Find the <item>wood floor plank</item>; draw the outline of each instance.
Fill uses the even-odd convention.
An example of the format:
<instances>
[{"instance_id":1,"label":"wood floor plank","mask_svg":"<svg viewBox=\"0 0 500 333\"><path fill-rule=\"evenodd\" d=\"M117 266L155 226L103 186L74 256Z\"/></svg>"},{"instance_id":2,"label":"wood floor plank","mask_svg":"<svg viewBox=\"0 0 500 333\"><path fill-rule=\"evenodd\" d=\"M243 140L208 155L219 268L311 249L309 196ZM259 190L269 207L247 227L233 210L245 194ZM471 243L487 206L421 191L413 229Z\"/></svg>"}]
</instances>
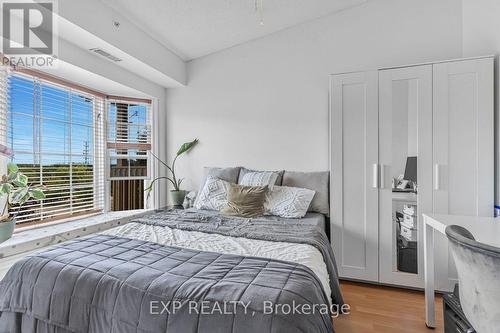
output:
<instances>
[{"instance_id":1,"label":"wood floor plank","mask_svg":"<svg viewBox=\"0 0 500 333\"><path fill-rule=\"evenodd\" d=\"M442 302L441 297L436 297L437 321L437 329L428 329L425 324L425 316L424 293L419 291L415 291L350 282L342 281L341 286L345 301L351 306L351 313L334 319L335 333L444 333L443 329Z\"/></svg>"}]
</instances>

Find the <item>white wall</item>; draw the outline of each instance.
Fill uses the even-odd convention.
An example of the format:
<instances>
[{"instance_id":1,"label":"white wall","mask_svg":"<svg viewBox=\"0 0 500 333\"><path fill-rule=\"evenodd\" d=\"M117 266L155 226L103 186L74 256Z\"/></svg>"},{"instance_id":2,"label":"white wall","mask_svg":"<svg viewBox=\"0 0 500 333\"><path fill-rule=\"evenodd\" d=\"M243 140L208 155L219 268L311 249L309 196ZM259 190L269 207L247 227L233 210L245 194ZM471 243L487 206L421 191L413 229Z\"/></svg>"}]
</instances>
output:
<instances>
[{"instance_id":1,"label":"white wall","mask_svg":"<svg viewBox=\"0 0 500 333\"><path fill-rule=\"evenodd\" d=\"M185 184L188 189L198 188L203 166L230 166L241 165L261 169L328 170L328 74L332 73L458 57L462 54L462 16L460 0L376 0L364 5L291 28L193 61L188 64L188 87L167 90L167 150L171 156L181 143L196 137L200 139L200 145L178 164L180 174L188 178Z\"/></svg>"},{"instance_id":2,"label":"white wall","mask_svg":"<svg viewBox=\"0 0 500 333\"><path fill-rule=\"evenodd\" d=\"M500 51L500 1L496 0L463 0L463 52L464 56L475 56L489 54L494 54L498 55ZM495 82L496 86L495 95L495 137L495 154L495 168L496 172L495 187L495 191L496 195L495 202L498 206L500 203L500 178L497 171L500 165L500 143L499 132L500 128L499 105L498 103L500 91L500 85L498 82L500 75L500 70L497 56L496 65Z\"/></svg>"}]
</instances>

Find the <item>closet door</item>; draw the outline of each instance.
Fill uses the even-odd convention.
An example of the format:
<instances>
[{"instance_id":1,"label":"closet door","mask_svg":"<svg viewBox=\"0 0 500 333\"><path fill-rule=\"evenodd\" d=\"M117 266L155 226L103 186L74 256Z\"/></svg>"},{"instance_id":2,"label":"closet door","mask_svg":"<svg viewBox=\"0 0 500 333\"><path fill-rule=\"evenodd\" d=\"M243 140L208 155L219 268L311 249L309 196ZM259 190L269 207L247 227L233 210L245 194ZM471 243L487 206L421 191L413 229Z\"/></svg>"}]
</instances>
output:
<instances>
[{"instance_id":1,"label":"closet door","mask_svg":"<svg viewBox=\"0 0 500 333\"><path fill-rule=\"evenodd\" d=\"M331 177L331 239L341 277L373 281L378 281L378 172L377 168L378 150L378 109L377 71L335 75L331 77L330 109L331 151L330 161Z\"/></svg>"},{"instance_id":2,"label":"closet door","mask_svg":"<svg viewBox=\"0 0 500 333\"><path fill-rule=\"evenodd\" d=\"M494 204L494 99L493 57L444 63L434 65L434 90L433 135L434 155L433 160L434 176L433 203L434 213L439 214L482 216L492 216ZM448 246L445 238L438 235L436 242L436 253L444 254L436 258L437 288L441 290L449 290L455 281L456 273L452 259L448 254Z\"/></svg>"},{"instance_id":3,"label":"closet door","mask_svg":"<svg viewBox=\"0 0 500 333\"><path fill-rule=\"evenodd\" d=\"M379 252L379 270L380 282L389 284L416 287L423 287L423 242L422 213L431 211L432 207L432 65L410 67L384 70L379 72L379 159L381 176L380 191Z\"/></svg>"}]
</instances>

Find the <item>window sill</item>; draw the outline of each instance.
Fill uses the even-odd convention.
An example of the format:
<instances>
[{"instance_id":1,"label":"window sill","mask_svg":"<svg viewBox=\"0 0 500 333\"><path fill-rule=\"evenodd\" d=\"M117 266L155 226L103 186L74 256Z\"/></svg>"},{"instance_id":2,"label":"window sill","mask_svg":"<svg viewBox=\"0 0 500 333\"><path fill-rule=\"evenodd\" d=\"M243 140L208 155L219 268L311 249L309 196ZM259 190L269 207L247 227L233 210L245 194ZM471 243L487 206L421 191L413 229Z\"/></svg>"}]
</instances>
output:
<instances>
[{"instance_id":1,"label":"window sill","mask_svg":"<svg viewBox=\"0 0 500 333\"><path fill-rule=\"evenodd\" d=\"M25 229L18 229L10 239L0 244L0 259L21 253L34 250L55 244L78 237L102 231L128 222L131 218L140 216L152 211L148 210L142 209L140 210L118 211L90 216L80 217L63 223L60 221L54 224L39 226L33 228L29 227Z\"/></svg>"}]
</instances>

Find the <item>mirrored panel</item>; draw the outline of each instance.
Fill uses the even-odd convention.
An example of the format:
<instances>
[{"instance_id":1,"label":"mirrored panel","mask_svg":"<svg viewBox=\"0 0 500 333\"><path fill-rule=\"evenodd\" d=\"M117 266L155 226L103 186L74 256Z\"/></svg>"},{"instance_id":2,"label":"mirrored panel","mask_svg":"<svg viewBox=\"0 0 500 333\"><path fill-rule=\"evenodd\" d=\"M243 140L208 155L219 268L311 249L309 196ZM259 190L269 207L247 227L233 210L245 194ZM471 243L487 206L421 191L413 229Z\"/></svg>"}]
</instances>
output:
<instances>
[{"instance_id":1,"label":"mirrored panel","mask_svg":"<svg viewBox=\"0 0 500 333\"><path fill-rule=\"evenodd\" d=\"M417 201L418 183L417 174L418 152L418 79L393 81L392 114L392 163L391 167L392 189L392 213L394 236L394 267L396 271L418 274L418 226Z\"/></svg>"}]
</instances>

